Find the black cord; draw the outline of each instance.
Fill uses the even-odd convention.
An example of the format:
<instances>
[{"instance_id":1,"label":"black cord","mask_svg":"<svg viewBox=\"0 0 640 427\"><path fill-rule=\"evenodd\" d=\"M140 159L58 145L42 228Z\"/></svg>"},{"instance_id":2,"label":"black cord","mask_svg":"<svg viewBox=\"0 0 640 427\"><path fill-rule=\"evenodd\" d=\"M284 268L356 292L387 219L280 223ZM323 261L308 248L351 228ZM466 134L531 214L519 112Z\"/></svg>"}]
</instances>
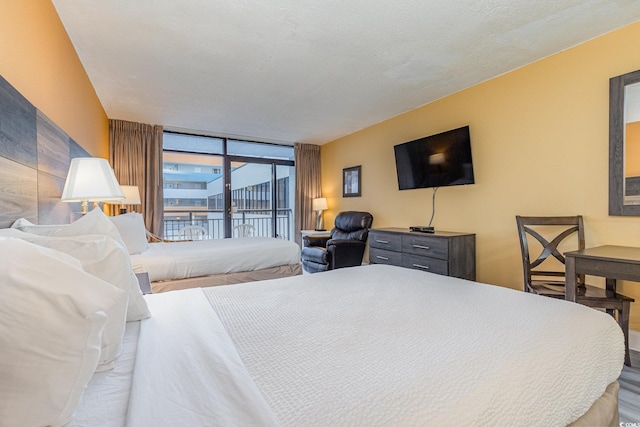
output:
<instances>
[{"instance_id":1,"label":"black cord","mask_svg":"<svg viewBox=\"0 0 640 427\"><path fill-rule=\"evenodd\" d=\"M432 213L428 226L431 227L432 223L435 213L435 207L436 193L439 188L440 187L434 187L433 191L432 200Z\"/></svg>"}]
</instances>

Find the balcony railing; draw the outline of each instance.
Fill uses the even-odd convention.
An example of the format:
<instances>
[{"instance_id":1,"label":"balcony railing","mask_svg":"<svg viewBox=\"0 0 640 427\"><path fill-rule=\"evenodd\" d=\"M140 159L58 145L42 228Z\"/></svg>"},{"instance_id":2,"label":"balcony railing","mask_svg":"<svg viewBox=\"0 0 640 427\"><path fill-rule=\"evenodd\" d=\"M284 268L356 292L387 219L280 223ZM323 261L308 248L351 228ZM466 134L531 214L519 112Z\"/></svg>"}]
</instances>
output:
<instances>
[{"instance_id":1,"label":"balcony railing","mask_svg":"<svg viewBox=\"0 0 640 427\"><path fill-rule=\"evenodd\" d=\"M186 226L194 225L203 227L207 232L206 239L217 239L224 238L224 210L170 210L166 209L164 213L164 238L175 240L187 239L179 232ZM231 224L233 233L232 237L238 237L237 232L232 228L241 224L248 224L253 226L252 236L276 237L286 240L293 240L293 215L291 209L277 209L276 216L276 234L273 233L272 210L238 210L232 215Z\"/></svg>"}]
</instances>

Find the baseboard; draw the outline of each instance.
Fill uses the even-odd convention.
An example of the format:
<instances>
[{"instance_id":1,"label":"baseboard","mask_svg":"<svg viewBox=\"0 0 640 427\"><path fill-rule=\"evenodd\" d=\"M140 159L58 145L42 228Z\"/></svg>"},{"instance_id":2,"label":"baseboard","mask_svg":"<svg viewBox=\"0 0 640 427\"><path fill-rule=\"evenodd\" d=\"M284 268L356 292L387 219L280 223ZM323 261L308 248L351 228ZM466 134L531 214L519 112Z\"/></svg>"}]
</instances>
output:
<instances>
[{"instance_id":1,"label":"baseboard","mask_svg":"<svg viewBox=\"0 0 640 427\"><path fill-rule=\"evenodd\" d=\"M630 349L632 349L636 351L640 351L640 331L633 330L629 330L629 345Z\"/></svg>"}]
</instances>

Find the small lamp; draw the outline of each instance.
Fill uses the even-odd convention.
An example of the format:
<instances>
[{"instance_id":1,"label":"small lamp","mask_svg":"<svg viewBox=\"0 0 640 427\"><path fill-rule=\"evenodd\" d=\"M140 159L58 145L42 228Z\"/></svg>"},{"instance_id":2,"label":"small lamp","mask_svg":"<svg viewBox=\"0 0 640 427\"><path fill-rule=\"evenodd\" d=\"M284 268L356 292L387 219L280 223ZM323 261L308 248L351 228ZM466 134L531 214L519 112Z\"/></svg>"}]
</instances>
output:
<instances>
[{"instance_id":1,"label":"small lamp","mask_svg":"<svg viewBox=\"0 0 640 427\"><path fill-rule=\"evenodd\" d=\"M327 231L323 227L323 222L322 211L328 209L327 200L323 197L319 198L312 199L312 210L317 211L316 223L316 227L315 231Z\"/></svg>"},{"instance_id":2,"label":"small lamp","mask_svg":"<svg viewBox=\"0 0 640 427\"><path fill-rule=\"evenodd\" d=\"M436 153L434 154L429 156L429 164L436 165L440 165L445 163L445 154L443 153Z\"/></svg>"},{"instance_id":3,"label":"small lamp","mask_svg":"<svg viewBox=\"0 0 640 427\"><path fill-rule=\"evenodd\" d=\"M119 202L121 206L120 210L120 214L126 214L127 212L125 205L141 205L141 200L139 190L137 186L120 185L120 187L125 196L125 198Z\"/></svg>"},{"instance_id":4,"label":"small lamp","mask_svg":"<svg viewBox=\"0 0 640 427\"><path fill-rule=\"evenodd\" d=\"M84 214L88 213L88 202L109 201L121 200L125 197L116 179L113 171L106 159L98 158L88 158L83 157L72 159L62 194L61 202L81 202L81 213Z\"/></svg>"}]
</instances>

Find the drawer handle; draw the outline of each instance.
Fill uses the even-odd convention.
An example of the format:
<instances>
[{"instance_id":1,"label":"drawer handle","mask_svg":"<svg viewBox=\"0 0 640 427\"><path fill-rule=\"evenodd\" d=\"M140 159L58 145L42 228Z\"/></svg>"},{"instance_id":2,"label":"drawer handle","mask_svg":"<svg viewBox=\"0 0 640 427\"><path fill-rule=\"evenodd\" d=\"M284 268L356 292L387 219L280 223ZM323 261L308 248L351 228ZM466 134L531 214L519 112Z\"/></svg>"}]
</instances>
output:
<instances>
[{"instance_id":1,"label":"drawer handle","mask_svg":"<svg viewBox=\"0 0 640 427\"><path fill-rule=\"evenodd\" d=\"M376 239L377 244L378 243L387 244L390 242L384 240L380 240Z\"/></svg>"},{"instance_id":2,"label":"drawer handle","mask_svg":"<svg viewBox=\"0 0 640 427\"><path fill-rule=\"evenodd\" d=\"M387 257L377 255L376 258L379 259L384 260L386 261L390 259Z\"/></svg>"},{"instance_id":3,"label":"drawer handle","mask_svg":"<svg viewBox=\"0 0 640 427\"><path fill-rule=\"evenodd\" d=\"M421 245L418 245L414 244L413 247L416 248L428 250L430 249L430 247Z\"/></svg>"},{"instance_id":4,"label":"drawer handle","mask_svg":"<svg viewBox=\"0 0 640 427\"><path fill-rule=\"evenodd\" d=\"M422 265L418 264L415 264L415 263L411 265L414 267L419 268L427 270L431 269L429 268L431 267Z\"/></svg>"}]
</instances>

